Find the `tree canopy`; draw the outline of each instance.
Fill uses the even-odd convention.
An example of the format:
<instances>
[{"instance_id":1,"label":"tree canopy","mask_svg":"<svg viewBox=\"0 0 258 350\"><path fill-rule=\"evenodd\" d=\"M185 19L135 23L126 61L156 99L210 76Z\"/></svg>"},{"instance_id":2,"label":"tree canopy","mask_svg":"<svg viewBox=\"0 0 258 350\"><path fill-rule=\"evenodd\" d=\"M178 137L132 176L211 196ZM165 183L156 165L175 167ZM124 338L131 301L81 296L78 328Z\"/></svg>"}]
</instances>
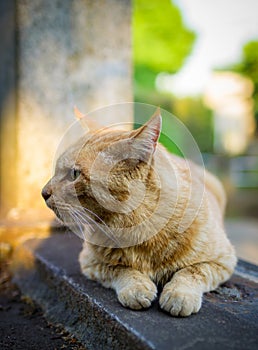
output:
<instances>
[{"instance_id":1,"label":"tree canopy","mask_svg":"<svg viewBox=\"0 0 258 350\"><path fill-rule=\"evenodd\" d=\"M134 0L133 19L133 44L134 66L134 92L136 101L148 103L152 105L160 105L164 109L177 115L191 131L203 151L211 151L212 145L212 123L211 112L204 107L199 99L195 100L190 98L189 99L179 100L167 93L155 91L155 81L157 76L160 72L175 73L181 69L192 50L196 35L192 30L188 29L184 22L179 9L171 0ZM167 149L181 156L180 152L171 141L175 136L175 131L171 127L170 116L165 114L163 117L163 126L166 130L166 135L170 137L168 138L161 134L160 142L164 144ZM146 121L149 115L141 116L136 114L136 118L135 122L140 124Z\"/></svg>"},{"instance_id":2,"label":"tree canopy","mask_svg":"<svg viewBox=\"0 0 258 350\"><path fill-rule=\"evenodd\" d=\"M138 83L147 87L152 87L156 76L159 72L165 71L173 74L181 68L186 58L191 51L195 36L193 32L185 27L179 9L169 0L134 0L133 21L133 48L134 56L135 78Z\"/></svg>"}]
</instances>

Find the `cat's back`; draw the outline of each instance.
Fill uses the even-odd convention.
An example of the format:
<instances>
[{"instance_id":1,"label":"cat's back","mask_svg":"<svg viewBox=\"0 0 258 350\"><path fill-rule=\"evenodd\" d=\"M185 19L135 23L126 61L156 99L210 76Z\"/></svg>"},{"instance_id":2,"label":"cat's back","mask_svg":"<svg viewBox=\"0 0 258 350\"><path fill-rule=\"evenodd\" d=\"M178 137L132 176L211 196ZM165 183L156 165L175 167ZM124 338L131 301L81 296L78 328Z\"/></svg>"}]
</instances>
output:
<instances>
[{"instance_id":1,"label":"cat's back","mask_svg":"<svg viewBox=\"0 0 258 350\"><path fill-rule=\"evenodd\" d=\"M219 206L220 210L224 213L226 202L226 197L224 189L220 180L214 175L205 169L204 165L202 166L198 165L190 160L178 156L167 151L164 147L159 145L160 150L166 153L166 161L159 162L159 167L160 165L163 169L169 167L175 173L176 181L186 184L190 187L192 187L192 190L196 192L201 190L204 185L204 190L208 197L212 197L212 199L216 201ZM167 177L168 181L173 177Z\"/></svg>"}]
</instances>

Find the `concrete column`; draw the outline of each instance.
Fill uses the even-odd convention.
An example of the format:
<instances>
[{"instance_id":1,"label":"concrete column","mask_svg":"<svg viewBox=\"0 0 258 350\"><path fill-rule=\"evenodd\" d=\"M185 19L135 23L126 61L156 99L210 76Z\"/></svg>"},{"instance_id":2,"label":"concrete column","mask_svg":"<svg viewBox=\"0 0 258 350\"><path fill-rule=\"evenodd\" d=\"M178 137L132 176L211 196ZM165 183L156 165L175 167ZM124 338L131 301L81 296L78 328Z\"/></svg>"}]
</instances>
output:
<instances>
[{"instance_id":1,"label":"concrete column","mask_svg":"<svg viewBox=\"0 0 258 350\"><path fill-rule=\"evenodd\" d=\"M131 0L27 0L7 1L1 0L1 31L4 35L5 41L1 51L1 111L1 208L2 216L13 218L44 216L47 211L39 193L43 185L51 175L52 162L56 148L67 127L73 120L73 106L77 105L84 113L111 104L132 101L131 64Z\"/></svg>"},{"instance_id":2,"label":"concrete column","mask_svg":"<svg viewBox=\"0 0 258 350\"><path fill-rule=\"evenodd\" d=\"M0 208L11 208L16 205L16 193L12 190L17 188L17 181L16 166L17 162L16 133L16 81L16 60L15 19L15 0L6 1L2 0L0 2L0 30L1 34L0 57Z\"/></svg>"}]
</instances>

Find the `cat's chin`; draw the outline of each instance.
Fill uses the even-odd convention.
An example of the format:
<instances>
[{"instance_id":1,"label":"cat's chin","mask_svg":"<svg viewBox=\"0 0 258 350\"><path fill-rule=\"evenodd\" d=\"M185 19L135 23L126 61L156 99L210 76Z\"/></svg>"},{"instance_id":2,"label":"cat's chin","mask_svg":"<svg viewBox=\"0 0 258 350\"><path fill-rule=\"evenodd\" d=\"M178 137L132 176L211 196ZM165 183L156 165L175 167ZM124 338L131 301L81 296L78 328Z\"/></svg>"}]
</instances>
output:
<instances>
[{"instance_id":1,"label":"cat's chin","mask_svg":"<svg viewBox=\"0 0 258 350\"><path fill-rule=\"evenodd\" d=\"M55 207L53 204L52 198L48 198L50 199L45 200L45 202L48 208L49 208L55 212L56 214Z\"/></svg>"},{"instance_id":2,"label":"cat's chin","mask_svg":"<svg viewBox=\"0 0 258 350\"><path fill-rule=\"evenodd\" d=\"M57 221L63 226L74 232L75 232L74 226L74 222L71 220L68 219L70 218L65 218L65 219L59 215L59 217L55 211Z\"/></svg>"},{"instance_id":3,"label":"cat's chin","mask_svg":"<svg viewBox=\"0 0 258 350\"><path fill-rule=\"evenodd\" d=\"M66 228L68 228L68 227L62 220L61 218L60 220L60 218L56 216L55 219L56 224L59 226Z\"/></svg>"},{"instance_id":4,"label":"cat's chin","mask_svg":"<svg viewBox=\"0 0 258 350\"><path fill-rule=\"evenodd\" d=\"M61 215L59 210L54 206L50 204L52 203L47 203L47 205L55 214L57 219L64 225L66 225L66 223L64 221L64 217Z\"/></svg>"}]
</instances>

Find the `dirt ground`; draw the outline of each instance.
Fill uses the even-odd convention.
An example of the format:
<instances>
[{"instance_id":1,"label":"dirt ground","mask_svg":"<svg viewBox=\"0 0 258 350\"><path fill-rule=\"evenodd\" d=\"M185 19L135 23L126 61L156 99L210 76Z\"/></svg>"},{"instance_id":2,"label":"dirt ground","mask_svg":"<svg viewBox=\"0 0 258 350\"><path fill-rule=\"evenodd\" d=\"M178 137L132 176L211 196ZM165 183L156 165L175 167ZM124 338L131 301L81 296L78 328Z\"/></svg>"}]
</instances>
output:
<instances>
[{"instance_id":1,"label":"dirt ground","mask_svg":"<svg viewBox=\"0 0 258 350\"><path fill-rule=\"evenodd\" d=\"M8 270L8 263L1 263L0 270L0 350L14 350L18 349L25 350L46 350L44 349L53 350L65 349L74 350L85 350L85 348L75 339L62 329L48 323L43 316L42 310L30 300L23 297L18 289L11 281L11 276Z\"/></svg>"}]
</instances>

